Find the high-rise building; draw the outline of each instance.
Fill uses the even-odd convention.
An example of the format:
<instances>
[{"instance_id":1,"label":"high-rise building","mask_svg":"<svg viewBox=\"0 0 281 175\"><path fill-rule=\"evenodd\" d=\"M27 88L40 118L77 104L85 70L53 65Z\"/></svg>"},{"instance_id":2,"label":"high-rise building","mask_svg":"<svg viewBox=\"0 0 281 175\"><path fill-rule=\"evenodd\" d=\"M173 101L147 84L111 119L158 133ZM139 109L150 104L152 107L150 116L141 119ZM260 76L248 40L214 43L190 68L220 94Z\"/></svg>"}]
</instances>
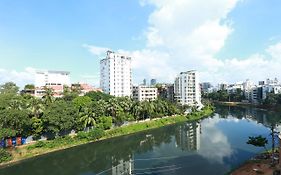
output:
<instances>
[{"instance_id":1,"label":"high-rise building","mask_svg":"<svg viewBox=\"0 0 281 175\"><path fill-rule=\"evenodd\" d=\"M70 72L64 71L47 71L43 70L45 71L36 71L35 78L35 87L49 86L52 85L66 85L70 86L70 78L69 76Z\"/></svg>"},{"instance_id":2,"label":"high-rise building","mask_svg":"<svg viewBox=\"0 0 281 175\"><path fill-rule=\"evenodd\" d=\"M147 84L146 79L143 79L143 85L146 86Z\"/></svg>"},{"instance_id":3,"label":"high-rise building","mask_svg":"<svg viewBox=\"0 0 281 175\"><path fill-rule=\"evenodd\" d=\"M107 51L107 53L106 58L101 60L100 63L100 86L103 91L108 94L119 97L130 96L131 96L132 92L132 80L131 61L131 57L130 57L110 51Z\"/></svg>"},{"instance_id":4,"label":"high-rise building","mask_svg":"<svg viewBox=\"0 0 281 175\"><path fill-rule=\"evenodd\" d=\"M151 86L155 86L157 82L156 79L151 79L150 84Z\"/></svg>"},{"instance_id":5,"label":"high-rise building","mask_svg":"<svg viewBox=\"0 0 281 175\"><path fill-rule=\"evenodd\" d=\"M184 104L194 106L194 105L198 106L202 106L201 99L200 87L199 83L199 79L197 71L191 70L192 71L182 72L176 77L174 87L175 96L174 96L176 101L184 105Z\"/></svg>"}]
</instances>

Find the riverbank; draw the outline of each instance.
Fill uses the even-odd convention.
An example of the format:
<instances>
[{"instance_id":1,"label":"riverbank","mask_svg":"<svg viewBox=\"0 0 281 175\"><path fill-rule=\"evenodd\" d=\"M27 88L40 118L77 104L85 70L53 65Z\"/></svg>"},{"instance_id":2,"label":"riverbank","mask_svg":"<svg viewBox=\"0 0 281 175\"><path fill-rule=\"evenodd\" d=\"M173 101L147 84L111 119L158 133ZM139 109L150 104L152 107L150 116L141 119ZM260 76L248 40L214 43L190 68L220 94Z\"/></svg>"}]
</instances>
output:
<instances>
[{"instance_id":1,"label":"riverbank","mask_svg":"<svg viewBox=\"0 0 281 175\"><path fill-rule=\"evenodd\" d=\"M241 165L237 168L236 168L231 172L228 174L233 175L254 175L259 174L270 175L274 174L275 171L280 171L280 165L276 162L277 163L273 166L272 167L272 162L271 153L267 152L266 153L262 153L247 161Z\"/></svg>"},{"instance_id":2,"label":"riverbank","mask_svg":"<svg viewBox=\"0 0 281 175\"><path fill-rule=\"evenodd\" d=\"M88 133L82 132L78 133L77 135L58 138L54 140L48 141L39 141L33 144L29 145L25 145L14 148L7 149L12 155L11 161L5 162L0 164L0 168L3 167L8 166L14 163L18 163L22 160L37 156L43 155L48 153L65 149L80 145L94 142L115 137L126 135L148 130L157 128L168 125L184 122L197 120L211 115L214 111L211 107L209 108L205 108L199 112L195 112L186 116L180 115L173 116L161 118L143 122L142 121L132 124L112 129L104 131L98 130L93 131Z\"/></svg>"},{"instance_id":3,"label":"riverbank","mask_svg":"<svg viewBox=\"0 0 281 175\"><path fill-rule=\"evenodd\" d=\"M232 106L248 107L251 107L256 108L262 110L272 111L277 112L281 112L281 106L269 106L257 104L242 102L227 102L217 101L213 101L213 103L221 105Z\"/></svg>"}]
</instances>

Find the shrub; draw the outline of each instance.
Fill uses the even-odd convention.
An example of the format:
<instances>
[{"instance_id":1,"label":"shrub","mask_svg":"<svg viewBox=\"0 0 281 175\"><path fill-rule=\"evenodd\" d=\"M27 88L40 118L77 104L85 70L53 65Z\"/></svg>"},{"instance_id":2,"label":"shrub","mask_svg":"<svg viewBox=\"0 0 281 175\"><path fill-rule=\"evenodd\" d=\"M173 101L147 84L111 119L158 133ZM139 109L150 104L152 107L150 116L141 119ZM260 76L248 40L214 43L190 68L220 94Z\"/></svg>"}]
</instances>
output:
<instances>
[{"instance_id":1,"label":"shrub","mask_svg":"<svg viewBox=\"0 0 281 175\"><path fill-rule=\"evenodd\" d=\"M88 140L95 140L100 138L104 136L105 134L103 130L99 128L95 128L91 130L90 131L88 134Z\"/></svg>"},{"instance_id":2,"label":"shrub","mask_svg":"<svg viewBox=\"0 0 281 175\"><path fill-rule=\"evenodd\" d=\"M88 139L88 134L86 132L82 131L78 132L76 137L79 139Z\"/></svg>"},{"instance_id":3,"label":"shrub","mask_svg":"<svg viewBox=\"0 0 281 175\"><path fill-rule=\"evenodd\" d=\"M97 127L104 130L110 129L112 125L112 117L111 117L101 116L103 117L99 117L98 120L98 126Z\"/></svg>"},{"instance_id":4,"label":"shrub","mask_svg":"<svg viewBox=\"0 0 281 175\"><path fill-rule=\"evenodd\" d=\"M0 163L8 161L12 159L12 157L10 153L4 149L0 148Z\"/></svg>"},{"instance_id":5,"label":"shrub","mask_svg":"<svg viewBox=\"0 0 281 175\"><path fill-rule=\"evenodd\" d=\"M46 143L43 141L37 141L34 145L34 147L39 148L46 146Z\"/></svg>"},{"instance_id":6,"label":"shrub","mask_svg":"<svg viewBox=\"0 0 281 175\"><path fill-rule=\"evenodd\" d=\"M79 139L86 139L90 141L91 140L96 140L104 136L105 134L104 130L103 130L99 128L95 128L93 129L88 132L82 132L84 131L78 132L76 137Z\"/></svg>"}]
</instances>

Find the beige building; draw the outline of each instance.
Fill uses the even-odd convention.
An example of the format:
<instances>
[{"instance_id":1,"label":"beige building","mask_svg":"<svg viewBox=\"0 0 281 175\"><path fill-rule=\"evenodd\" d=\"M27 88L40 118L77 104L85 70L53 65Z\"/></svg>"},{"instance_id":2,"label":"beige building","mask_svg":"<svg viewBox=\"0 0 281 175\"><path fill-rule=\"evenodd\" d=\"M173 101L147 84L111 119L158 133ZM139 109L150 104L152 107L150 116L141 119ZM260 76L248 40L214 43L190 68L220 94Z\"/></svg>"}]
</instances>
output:
<instances>
[{"instance_id":1,"label":"beige building","mask_svg":"<svg viewBox=\"0 0 281 175\"><path fill-rule=\"evenodd\" d=\"M154 100L157 98L157 88L153 87L145 86L133 86L133 99L140 101L144 101L145 100L149 101Z\"/></svg>"}]
</instances>

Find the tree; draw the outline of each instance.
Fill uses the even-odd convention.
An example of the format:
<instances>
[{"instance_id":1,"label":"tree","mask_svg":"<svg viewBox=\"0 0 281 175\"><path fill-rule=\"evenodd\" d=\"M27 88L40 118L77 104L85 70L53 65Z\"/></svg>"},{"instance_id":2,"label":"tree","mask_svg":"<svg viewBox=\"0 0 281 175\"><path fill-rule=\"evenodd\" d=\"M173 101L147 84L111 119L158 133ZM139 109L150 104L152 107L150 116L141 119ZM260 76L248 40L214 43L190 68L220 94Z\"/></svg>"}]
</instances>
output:
<instances>
[{"instance_id":1,"label":"tree","mask_svg":"<svg viewBox=\"0 0 281 175\"><path fill-rule=\"evenodd\" d=\"M268 93L265 100L264 99L264 104L270 106L275 106L277 104L278 100L277 95L273 93Z\"/></svg>"},{"instance_id":2,"label":"tree","mask_svg":"<svg viewBox=\"0 0 281 175\"><path fill-rule=\"evenodd\" d=\"M264 147L267 152L267 150L266 145L268 144L268 140L260 135L256 137L249 137L248 142L247 140L247 144L250 144L257 147Z\"/></svg>"},{"instance_id":3,"label":"tree","mask_svg":"<svg viewBox=\"0 0 281 175\"><path fill-rule=\"evenodd\" d=\"M42 117L44 124L44 130L47 132L53 133L57 136L61 132L70 130L74 128L76 119L78 115L77 111L72 104L73 103L63 101L61 100L57 100L59 101L55 101L47 107Z\"/></svg>"},{"instance_id":4,"label":"tree","mask_svg":"<svg viewBox=\"0 0 281 175\"><path fill-rule=\"evenodd\" d=\"M62 98L66 101L71 101L75 99L77 97L78 97L81 92L75 91L77 90L72 90L71 88L66 85L64 85L63 88L63 96Z\"/></svg>"},{"instance_id":5,"label":"tree","mask_svg":"<svg viewBox=\"0 0 281 175\"><path fill-rule=\"evenodd\" d=\"M91 98L87 96L80 96L76 97L74 100L73 98L73 103L75 107L79 110L83 107L87 106L88 105L92 102Z\"/></svg>"},{"instance_id":6,"label":"tree","mask_svg":"<svg viewBox=\"0 0 281 175\"><path fill-rule=\"evenodd\" d=\"M45 87L45 89L44 87L45 92L44 96L42 98L44 99L45 103L47 106L51 104L54 100L54 96L53 98L54 93L52 88Z\"/></svg>"},{"instance_id":7,"label":"tree","mask_svg":"<svg viewBox=\"0 0 281 175\"><path fill-rule=\"evenodd\" d=\"M114 98L114 97L108 94L103 93L98 91L96 92L97 91L92 91L85 94L85 96L87 96L91 98L93 102L94 101L97 101L102 100L109 101L109 99Z\"/></svg>"},{"instance_id":8,"label":"tree","mask_svg":"<svg viewBox=\"0 0 281 175\"><path fill-rule=\"evenodd\" d=\"M40 137L43 131L43 122L41 116L42 116L45 109L45 106L43 105L41 100L36 98L31 98L28 104L28 109L30 117L31 115L32 125L32 132L35 138Z\"/></svg>"},{"instance_id":9,"label":"tree","mask_svg":"<svg viewBox=\"0 0 281 175\"><path fill-rule=\"evenodd\" d=\"M97 117L95 112L89 107L83 107L81 112L79 113L79 117L80 117L79 121L82 122L84 128L89 127L95 126L96 124L96 117Z\"/></svg>"},{"instance_id":10,"label":"tree","mask_svg":"<svg viewBox=\"0 0 281 175\"><path fill-rule=\"evenodd\" d=\"M7 134L14 134L12 135L5 135L8 136L15 136L16 134L21 135L28 135L29 133L29 129L31 125L31 121L26 110L24 109L20 110L11 108L12 109L5 109L0 111L0 127L2 131L0 132L3 132Z\"/></svg>"},{"instance_id":11,"label":"tree","mask_svg":"<svg viewBox=\"0 0 281 175\"><path fill-rule=\"evenodd\" d=\"M3 94L17 94L19 90L19 89L18 85L17 87L15 83L11 82L8 82L2 85L0 85L0 93Z\"/></svg>"},{"instance_id":12,"label":"tree","mask_svg":"<svg viewBox=\"0 0 281 175\"><path fill-rule=\"evenodd\" d=\"M24 90L34 90L35 89L35 85L33 84L26 84L24 88Z\"/></svg>"}]
</instances>

